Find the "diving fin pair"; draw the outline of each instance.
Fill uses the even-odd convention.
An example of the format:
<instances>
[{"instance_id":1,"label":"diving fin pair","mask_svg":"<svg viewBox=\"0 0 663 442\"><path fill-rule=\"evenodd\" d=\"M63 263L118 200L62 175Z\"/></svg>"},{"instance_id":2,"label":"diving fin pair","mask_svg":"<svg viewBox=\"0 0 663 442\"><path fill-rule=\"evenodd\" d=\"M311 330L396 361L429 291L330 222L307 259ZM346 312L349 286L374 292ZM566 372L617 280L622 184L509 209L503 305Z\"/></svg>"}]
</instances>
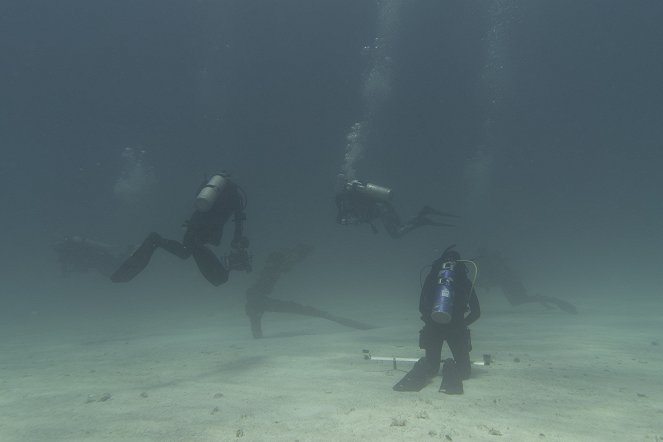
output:
<instances>
[{"instance_id":1,"label":"diving fin pair","mask_svg":"<svg viewBox=\"0 0 663 442\"><path fill-rule=\"evenodd\" d=\"M398 391L406 391L417 392L424 388L434 378L436 374L430 367L425 358L420 358L413 367L398 383L394 385L393 390ZM461 373L453 359L449 358L444 361L442 372L442 382L438 391L451 395L463 394L463 386Z\"/></svg>"}]
</instances>

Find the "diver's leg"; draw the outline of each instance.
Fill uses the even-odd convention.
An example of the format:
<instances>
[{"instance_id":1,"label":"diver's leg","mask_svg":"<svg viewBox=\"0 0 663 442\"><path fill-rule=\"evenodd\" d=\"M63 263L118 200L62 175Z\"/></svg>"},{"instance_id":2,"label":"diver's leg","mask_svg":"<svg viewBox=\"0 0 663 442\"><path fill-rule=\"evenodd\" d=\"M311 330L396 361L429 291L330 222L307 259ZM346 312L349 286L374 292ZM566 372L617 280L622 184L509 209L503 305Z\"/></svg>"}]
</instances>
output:
<instances>
[{"instance_id":1,"label":"diver's leg","mask_svg":"<svg viewBox=\"0 0 663 442\"><path fill-rule=\"evenodd\" d=\"M429 344L425 349L425 357L428 366L433 376L439 372L443 342L444 341L440 340L435 343Z\"/></svg>"},{"instance_id":2,"label":"diver's leg","mask_svg":"<svg viewBox=\"0 0 663 442\"><path fill-rule=\"evenodd\" d=\"M440 367L442 347L444 342L444 338L436 327L429 324L426 324L420 332L419 341L419 347L425 350L425 358L430 371L434 377L439 371Z\"/></svg>"},{"instance_id":3,"label":"diver's leg","mask_svg":"<svg viewBox=\"0 0 663 442\"><path fill-rule=\"evenodd\" d=\"M454 359L449 358L445 360L442 370L443 379L439 391L449 394L463 394L463 386L462 381L470 377L471 367L469 356L470 346L468 329L452 330L449 334L447 341Z\"/></svg>"},{"instance_id":4,"label":"diver's leg","mask_svg":"<svg viewBox=\"0 0 663 442\"><path fill-rule=\"evenodd\" d=\"M457 362L453 358L449 358L444 361L442 369L442 380L439 391L448 394L463 394L463 378Z\"/></svg>"},{"instance_id":5,"label":"diver's leg","mask_svg":"<svg viewBox=\"0 0 663 442\"><path fill-rule=\"evenodd\" d=\"M448 343L461 379L469 379L471 372L470 352L471 348L470 335L469 329L462 329L460 330L456 330L449 336Z\"/></svg>"},{"instance_id":6,"label":"diver's leg","mask_svg":"<svg viewBox=\"0 0 663 442\"><path fill-rule=\"evenodd\" d=\"M224 266L212 250L202 245L198 245L191 250L195 261L200 271L203 275L212 285L217 286L223 284L228 280L229 274L228 270Z\"/></svg>"},{"instance_id":7,"label":"diver's leg","mask_svg":"<svg viewBox=\"0 0 663 442\"><path fill-rule=\"evenodd\" d=\"M394 208L389 204L384 205L380 206L380 219L384 227L387 232L392 238L397 239L401 237L410 230L412 230L405 225L402 225L400 218Z\"/></svg>"},{"instance_id":8,"label":"diver's leg","mask_svg":"<svg viewBox=\"0 0 663 442\"><path fill-rule=\"evenodd\" d=\"M442 342L436 339L433 330L428 324L420 332L420 337L419 342L420 348L426 349L426 356L418 360L410 371L397 383L393 386L393 390L398 391L419 391L429 383L437 374L439 370L441 349ZM434 361L438 361L436 365Z\"/></svg>"},{"instance_id":9,"label":"diver's leg","mask_svg":"<svg viewBox=\"0 0 663 442\"><path fill-rule=\"evenodd\" d=\"M127 282L131 280L147 267L154 251L160 246L163 240L157 233L153 232L147 236L143 242L120 266L110 277L113 282Z\"/></svg>"}]
</instances>

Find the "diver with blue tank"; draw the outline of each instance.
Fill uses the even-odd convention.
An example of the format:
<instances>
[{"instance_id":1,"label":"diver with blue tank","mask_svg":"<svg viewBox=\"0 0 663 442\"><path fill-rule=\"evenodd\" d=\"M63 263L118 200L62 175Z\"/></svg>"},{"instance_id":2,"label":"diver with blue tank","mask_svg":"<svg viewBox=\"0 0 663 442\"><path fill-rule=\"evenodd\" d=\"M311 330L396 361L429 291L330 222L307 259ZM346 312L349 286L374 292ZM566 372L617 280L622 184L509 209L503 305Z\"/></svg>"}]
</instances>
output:
<instances>
[{"instance_id":1,"label":"diver with blue tank","mask_svg":"<svg viewBox=\"0 0 663 442\"><path fill-rule=\"evenodd\" d=\"M143 242L120 266L111 276L112 282L128 282L146 268L155 250L161 248L182 259L193 257L200 271L207 280L215 286L225 283L228 279L230 270L251 271L251 258L248 252L249 239L243 235L243 224L245 220L246 196L240 186L233 182L227 173L213 175L200 190L195 201L195 211L184 225L186 229L182 242L167 239L154 232L150 233ZM230 254L221 261L207 245L220 245L224 226L234 214L234 230Z\"/></svg>"},{"instance_id":2,"label":"diver with blue tank","mask_svg":"<svg viewBox=\"0 0 663 442\"><path fill-rule=\"evenodd\" d=\"M440 391L450 394L462 394L462 380L469 378L471 371L470 352L472 348L471 343L469 326L480 318L480 304L472 283L468 277L466 263L452 245L445 250L440 257L433 262L421 290L419 308L424 325L420 332L419 343L420 348L425 350L425 355L415 365L393 388L397 391L419 391L432 380L440 370L442 346L446 340L454 359L446 359L442 371L443 379Z\"/></svg>"}]
</instances>

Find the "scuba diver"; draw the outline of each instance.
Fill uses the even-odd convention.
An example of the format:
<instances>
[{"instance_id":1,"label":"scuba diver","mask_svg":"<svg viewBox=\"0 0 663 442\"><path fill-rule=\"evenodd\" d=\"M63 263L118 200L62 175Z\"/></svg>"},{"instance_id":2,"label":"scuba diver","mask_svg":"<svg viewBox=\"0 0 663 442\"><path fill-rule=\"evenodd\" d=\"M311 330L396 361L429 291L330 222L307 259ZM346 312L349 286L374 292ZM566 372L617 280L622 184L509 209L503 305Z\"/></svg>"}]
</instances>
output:
<instances>
[{"instance_id":1,"label":"scuba diver","mask_svg":"<svg viewBox=\"0 0 663 442\"><path fill-rule=\"evenodd\" d=\"M251 271L251 258L248 252L249 239L242 235L245 218L246 196L242 189L230 179L229 174L221 173L211 177L198 193L195 202L195 211L184 225L186 229L182 242L164 238L154 232L150 233L143 242L111 276L112 282L127 282L134 278L147 266L154 251L159 247L182 259L193 257L202 275L215 286L225 283L228 279L230 270ZM210 244L218 246L221 240L224 226L234 214L234 231L230 254L221 261L206 245Z\"/></svg>"},{"instance_id":2,"label":"scuba diver","mask_svg":"<svg viewBox=\"0 0 663 442\"><path fill-rule=\"evenodd\" d=\"M380 219L387 233L393 238L399 238L416 228L428 225L437 226L453 226L453 225L429 218L433 216L458 217L452 214L438 211L428 206L424 206L414 218L403 224L391 203L392 195L391 189L369 183L354 180L352 181L344 181L341 186L341 190L337 192L335 199L337 208L337 223L344 225L350 225L368 223L375 234L378 230L373 223L376 219Z\"/></svg>"},{"instance_id":3,"label":"scuba diver","mask_svg":"<svg viewBox=\"0 0 663 442\"><path fill-rule=\"evenodd\" d=\"M300 244L292 248L273 252L268 256L264 267L260 273L258 280L246 290L247 301L245 311L250 320L253 337L257 339L263 337L261 320L264 312L274 312L298 314L326 319L356 329L365 330L374 328L373 326L352 320L336 316L310 306L303 305L290 301L285 301L269 297L280 277L292 269L294 265L307 257L314 248L304 244Z\"/></svg>"},{"instance_id":4,"label":"scuba diver","mask_svg":"<svg viewBox=\"0 0 663 442\"><path fill-rule=\"evenodd\" d=\"M57 255L61 268L62 274L67 275L74 272L79 272L83 273L93 269L105 277L109 277L121 262L124 258L116 253L116 247L96 241L91 240L77 236L67 236L51 246Z\"/></svg>"},{"instance_id":5,"label":"scuba diver","mask_svg":"<svg viewBox=\"0 0 663 442\"><path fill-rule=\"evenodd\" d=\"M539 303L548 308L552 305L567 313L577 313L577 309L573 304L555 297L529 294L523 283L517 276L515 272L509 265L504 257L499 252L483 252L474 260L481 269L481 282L478 287L489 290L493 287L499 287L511 306L516 306L528 303Z\"/></svg>"},{"instance_id":6,"label":"scuba diver","mask_svg":"<svg viewBox=\"0 0 663 442\"><path fill-rule=\"evenodd\" d=\"M414 367L392 388L397 391L419 391L436 376L440 368L442 345L447 342L453 357L445 360L442 372L443 378L440 391L450 394L459 394L463 393L462 380L468 379L471 373L470 352L472 348L471 343L469 326L480 318L480 305L472 283L468 277L465 263L470 261L461 260L460 254L453 249L455 244L445 250L441 256L432 263L431 269L425 279L420 296L419 309L424 325L420 332L419 343L420 348L425 350L425 356L419 359Z\"/></svg>"}]
</instances>

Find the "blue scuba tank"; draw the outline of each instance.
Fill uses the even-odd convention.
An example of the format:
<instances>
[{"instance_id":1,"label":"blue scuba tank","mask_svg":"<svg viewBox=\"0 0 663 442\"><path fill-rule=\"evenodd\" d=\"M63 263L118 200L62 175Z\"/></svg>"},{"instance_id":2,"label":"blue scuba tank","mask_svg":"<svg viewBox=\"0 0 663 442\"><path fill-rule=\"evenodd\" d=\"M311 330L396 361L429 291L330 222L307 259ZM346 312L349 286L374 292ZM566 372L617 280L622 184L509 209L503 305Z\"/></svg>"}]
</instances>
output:
<instances>
[{"instance_id":1,"label":"blue scuba tank","mask_svg":"<svg viewBox=\"0 0 663 442\"><path fill-rule=\"evenodd\" d=\"M450 261L442 264L442 267L437 276L437 283L434 289L434 296L433 309L431 315L432 320L437 323L444 324L448 324L451 320L452 316L454 296L455 292L453 284L455 273L456 262Z\"/></svg>"}]
</instances>

